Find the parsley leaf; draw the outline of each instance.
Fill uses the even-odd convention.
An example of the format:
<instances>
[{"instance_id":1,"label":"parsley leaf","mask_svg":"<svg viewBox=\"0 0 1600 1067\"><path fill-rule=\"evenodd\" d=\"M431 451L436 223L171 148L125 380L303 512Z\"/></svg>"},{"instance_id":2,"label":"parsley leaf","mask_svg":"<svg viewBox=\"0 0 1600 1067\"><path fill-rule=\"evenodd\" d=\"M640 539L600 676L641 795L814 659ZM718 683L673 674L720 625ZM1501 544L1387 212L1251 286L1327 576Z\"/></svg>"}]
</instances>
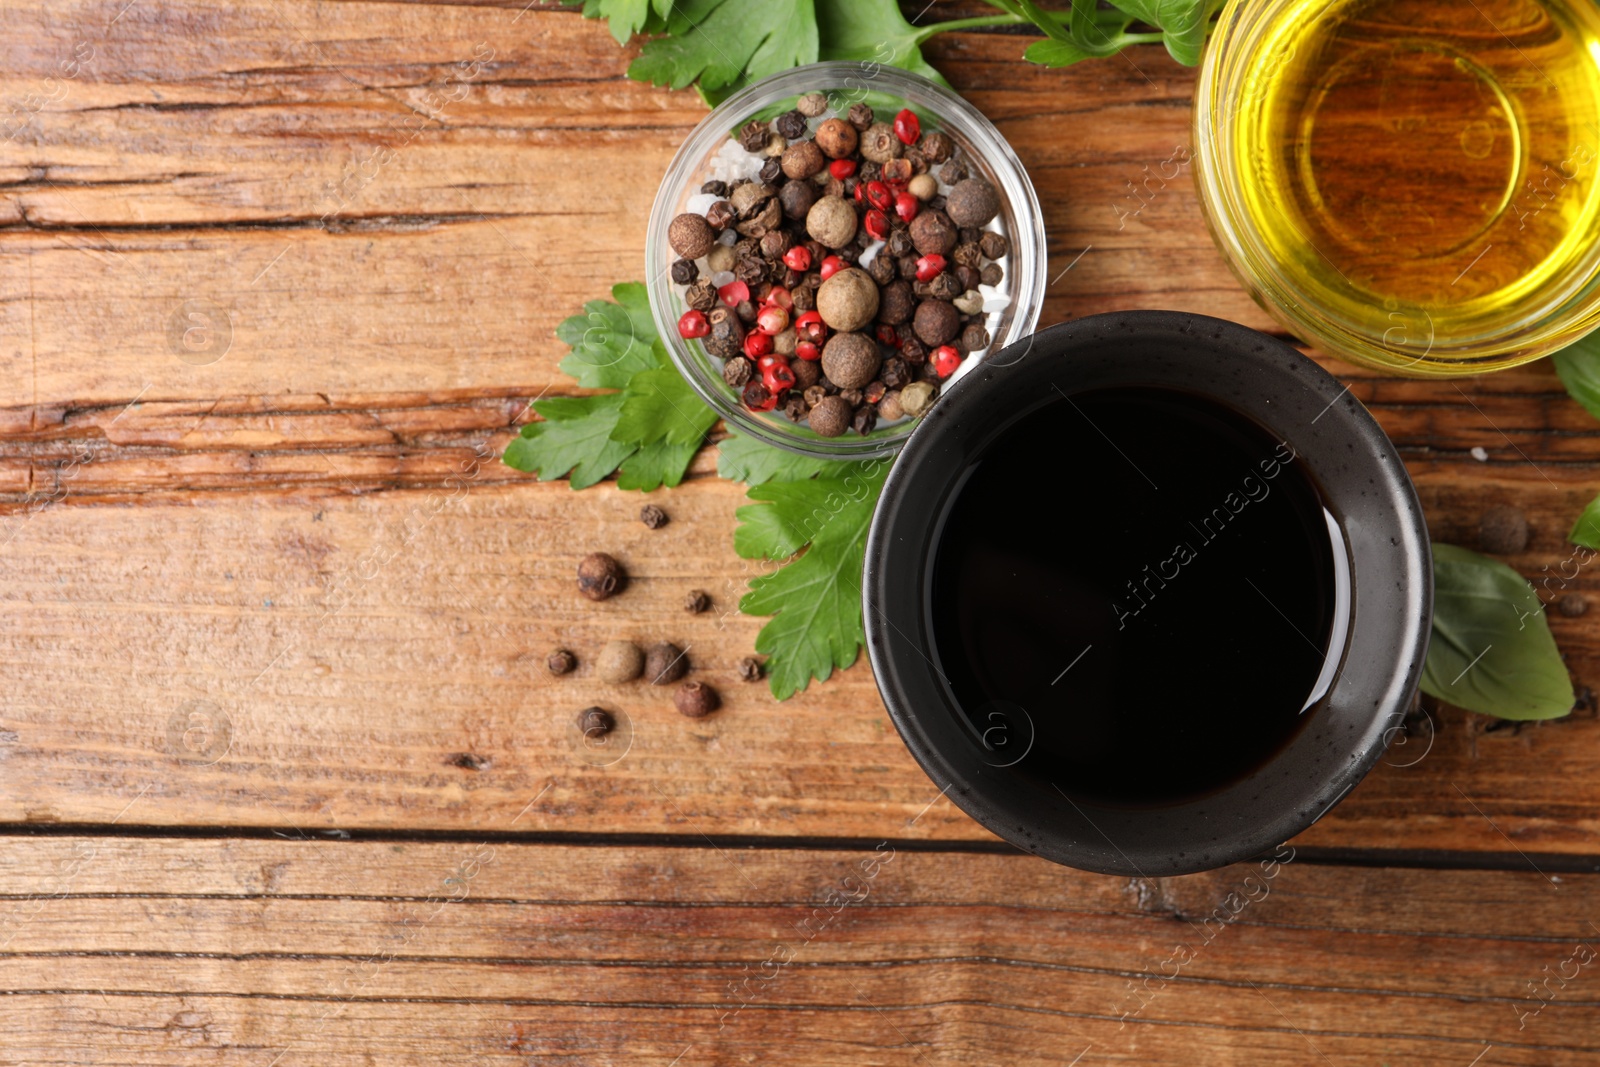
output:
<instances>
[{"instance_id":1,"label":"parsley leaf","mask_svg":"<svg viewBox=\"0 0 1600 1067\"><path fill-rule=\"evenodd\" d=\"M623 388L637 371L655 368L657 360L650 347L657 338L644 286L637 283L623 283L612 288L615 303L596 299L585 304L585 313L564 320L556 329L557 337L572 347L572 351L560 364L561 371L576 379L579 385L589 388Z\"/></svg>"},{"instance_id":2,"label":"parsley leaf","mask_svg":"<svg viewBox=\"0 0 1600 1067\"><path fill-rule=\"evenodd\" d=\"M752 484L809 478L831 468L840 466L839 462L807 457L766 444L754 438L738 434L731 434L719 444L718 474L725 479Z\"/></svg>"},{"instance_id":3,"label":"parsley leaf","mask_svg":"<svg viewBox=\"0 0 1600 1067\"><path fill-rule=\"evenodd\" d=\"M524 425L519 436L507 446L502 461L515 469L538 474L541 480L553 480L569 473L572 489L585 488L605 478L638 449L638 444L613 442L611 434L622 411L624 394L614 393L580 398L553 398L532 405L544 421Z\"/></svg>"},{"instance_id":4,"label":"parsley leaf","mask_svg":"<svg viewBox=\"0 0 1600 1067\"><path fill-rule=\"evenodd\" d=\"M905 20L895 0L814 0L819 30L819 58L826 60L848 60L874 62L913 71L942 84L948 83L922 56L920 45L931 33L929 28L918 29Z\"/></svg>"},{"instance_id":5,"label":"parsley leaf","mask_svg":"<svg viewBox=\"0 0 1600 1067\"><path fill-rule=\"evenodd\" d=\"M1552 360L1558 375L1568 393L1590 413L1600 419L1600 337L1592 333L1553 354Z\"/></svg>"},{"instance_id":6,"label":"parsley leaf","mask_svg":"<svg viewBox=\"0 0 1600 1067\"><path fill-rule=\"evenodd\" d=\"M805 552L774 572L752 580L739 608L747 614L775 616L762 628L755 645L766 656L771 692L781 700L808 686L811 679L826 680L835 668L853 665L865 640L861 609L861 579L868 526L889 466L888 462L833 464L823 476L799 481L768 483L751 487L747 496L760 503L738 509L741 525L735 535L735 549L744 558L787 559L804 546Z\"/></svg>"},{"instance_id":7,"label":"parsley leaf","mask_svg":"<svg viewBox=\"0 0 1600 1067\"><path fill-rule=\"evenodd\" d=\"M1539 598L1527 580L1504 564L1450 544L1433 545L1435 587L1433 633L1420 684L1424 692L1462 708L1507 719L1528 720L1558 718L1568 714L1576 701L1570 677L1554 642Z\"/></svg>"},{"instance_id":8,"label":"parsley leaf","mask_svg":"<svg viewBox=\"0 0 1600 1067\"><path fill-rule=\"evenodd\" d=\"M744 84L788 68L813 62L818 58L818 28L812 0L764 0L756 5L735 0L680 0L667 19L667 35L648 41L627 72L631 78L677 89L695 82L708 102L716 102Z\"/></svg>"},{"instance_id":9,"label":"parsley leaf","mask_svg":"<svg viewBox=\"0 0 1600 1067\"><path fill-rule=\"evenodd\" d=\"M658 441L643 445L621 465L617 482L618 489L652 491L664 484L672 488L679 484L700 446L699 440L686 444L676 444L665 441Z\"/></svg>"},{"instance_id":10,"label":"parsley leaf","mask_svg":"<svg viewBox=\"0 0 1600 1067\"><path fill-rule=\"evenodd\" d=\"M611 33L618 44L625 44L636 32L659 32L665 28L665 19L672 6L672 0L620 0L559 0L568 6L583 4L583 17L608 19Z\"/></svg>"},{"instance_id":11,"label":"parsley leaf","mask_svg":"<svg viewBox=\"0 0 1600 1067\"><path fill-rule=\"evenodd\" d=\"M658 441L697 447L717 420L716 414L699 396L670 362L663 347L658 340L653 350L657 366L635 373L625 386L622 410L612 436L613 440L641 444Z\"/></svg>"},{"instance_id":12,"label":"parsley leaf","mask_svg":"<svg viewBox=\"0 0 1600 1067\"><path fill-rule=\"evenodd\" d=\"M1600 549L1600 496L1586 506L1567 537L1570 542L1589 549Z\"/></svg>"}]
</instances>

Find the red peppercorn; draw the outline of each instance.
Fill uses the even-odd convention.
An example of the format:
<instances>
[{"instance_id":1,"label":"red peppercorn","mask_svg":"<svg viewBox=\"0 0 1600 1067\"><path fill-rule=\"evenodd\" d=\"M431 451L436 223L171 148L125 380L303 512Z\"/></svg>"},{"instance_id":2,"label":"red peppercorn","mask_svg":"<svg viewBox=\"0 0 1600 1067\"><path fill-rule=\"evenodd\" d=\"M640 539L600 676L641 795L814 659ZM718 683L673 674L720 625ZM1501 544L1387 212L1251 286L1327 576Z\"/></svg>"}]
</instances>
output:
<instances>
[{"instance_id":1,"label":"red peppercorn","mask_svg":"<svg viewBox=\"0 0 1600 1067\"><path fill-rule=\"evenodd\" d=\"M899 348L901 343L896 330L892 325L882 324L877 329L876 334L877 340L882 344L893 347Z\"/></svg>"},{"instance_id":2,"label":"red peppercorn","mask_svg":"<svg viewBox=\"0 0 1600 1067\"><path fill-rule=\"evenodd\" d=\"M783 261L788 268L801 272L809 270L812 262L811 252L803 245L796 245L783 255Z\"/></svg>"},{"instance_id":3,"label":"red peppercorn","mask_svg":"<svg viewBox=\"0 0 1600 1067\"><path fill-rule=\"evenodd\" d=\"M876 180L865 183L866 197L871 206L883 211L892 209L894 202L893 194L882 181Z\"/></svg>"},{"instance_id":4,"label":"red peppercorn","mask_svg":"<svg viewBox=\"0 0 1600 1067\"><path fill-rule=\"evenodd\" d=\"M841 182L855 175L857 164L853 159L834 159L829 165L830 176Z\"/></svg>"},{"instance_id":5,"label":"red peppercorn","mask_svg":"<svg viewBox=\"0 0 1600 1067\"><path fill-rule=\"evenodd\" d=\"M774 336L784 331L789 326L789 315L782 307L770 303L757 314L757 328L763 333Z\"/></svg>"},{"instance_id":6,"label":"red peppercorn","mask_svg":"<svg viewBox=\"0 0 1600 1067\"><path fill-rule=\"evenodd\" d=\"M746 334L743 344L743 350L746 355L753 359L770 353L773 348L773 341L771 335L756 330Z\"/></svg>"},{"instance_id":7,"label":"red peppercorn","mask_svg":"<svg viewBox=\"0 0 1600 1067\"><path fill-rule=\"evenodd\" d=\"M820 349L817 344L809 341L798 341L795 347L795 356L806 361L815 361L820 359Z\"/></svg>"},{"instance_id":8,"label":"red peppercorn","mask_svg":"<svg viewBox=\"0 0 1600 1067\"><path fill-rule=\"evenodd\" d=\"M920 209L921 202L913 195L908 192L898 192L894 198L894 209L897 216L904 222L909 223L915 219Z\"/></svg>"},{"instance_id":9,"label":"red peppercorn","mask_svg":"<svg viewBox=\"0 0 1600 1067\"><path fill-rule=\"evenodd\" d=\"M831 255L824 258L820 266L820 275L823 281L827 280L835 273L844 268L845 264L837 255Z\"/></svg>"},{"instance_id":10,"label":"red peppercorn","mask_svg":"<svg viewBox=\"0 0 1600 1067\"><path fill-rule=\"evenodd\" d=\"M783 309L786 312L792 310L793 302L791 291L783 286L773 285L770 290L764 302L765 306L771 306Z\"/></svg>"},{"instance_id":11,"label":"red peppercorn","mask_svg":"<svg viewBox=\"0 0 1600 1067\"><path fill-rule=\"evenodd\" d=\"M894 132L900 141L907 145L915 144L920 137L920 122L916 114L909 109L902 109L895 117L893 124Z\"/></svg>"},{"instance_id":12,"label":"red peppercorn","mask_svg":"<svg viewBox=\"0 0 1600 1067\"><path fill-rule=\"evenodd\" d=\"M749 286L743 281L736 280L718 288L718 294L723 303L730 307L735 307L740 303L750 299Z\"/></svg>"},{"instance_id":13,"label":"red peppercorn","mask_svg":"<svg viewBox=\"0 0 1600 1067\"><path fill-rule=\"evenodd\" d=\"M763 383L769 391L776 395L784 392L794 385L796 380L792 370L786 361L781 361L762 371Z\"/></svg>"},{"instance_id":14,"label":"red peppercorn","mask_svg":"<svg viewBox=\"0 0 1600 1067\"><path fill-rule=\"evenodd\" d=\"M777 398L761 381L751 380L742 389L741 398L746 407L750 410L756 412L769 411L776 407Z\"/></svg>"},{"instance_id":15,"label":"red peppercorn","mask_svg":"<svg viewBox=\"0 0 1600 1067\"><path fill-rule=\"evenodd\" d=\"M785 357L774 352L770 352L759 356L756 360L756 364L759 371L764 372L769 368L780 363L785 362Z\"/></svg>"},{"instance_id":16,"label":"red peppercorn","mask_svg":"<svg viewBox=\"0 0 1600 1067\"><path fill-rule=\"evenodd\" d=\"M887 217L883 211L873 208L868 211L863 220L863 227L871 238L877 240L886 240L889 235L891 228Z\"/></svg>"},{"instance_id":17,"label":"red peppercorn","mask_svg":"<svg viewBox=\"0 0 1600 1067\"><path fill-rule=\"evenodd\" d=\"M793 324L799 338L803 341L808 341L814 344L820 344L827 339L828 330L819 313L813 310L804 312L795 318Z\"/></svg>"},{"instance_id":18,"label":"red peppercorn","mask_svg":"<svg viewBox=\"0 0 1600 1067\"><path fill-rule=\"evenodd\" d=\"M937 253L931 253L920 258L916 261L915 277L917 281L927 283L945 270L947 262L944 256Z\"/></svg>"},{"instance_id":19,"label":"red peppercorn","mask_svg":"<svg viewBox=\"0 0 1600 1067\"><path fill-rule=\"evenodd\" d=\"M709 332L709 323L705 314L698 310L691 309L682 315L678 322L678 329L681 336L687 339L693 339L706 336Z\"/></svg>"},{"instance_id":20,"label":"red peppercorn","mask_svg":"<svg viewBox=\"0 0 1600 1067\"><path fill-rule=\"evenodd\" d=\"M931 355L931 360L935 370L940 378L947 378L953 373L962 361L962 357L955 347L948 345L943 345L935 349Z\"/></svg>"}]
</instances>

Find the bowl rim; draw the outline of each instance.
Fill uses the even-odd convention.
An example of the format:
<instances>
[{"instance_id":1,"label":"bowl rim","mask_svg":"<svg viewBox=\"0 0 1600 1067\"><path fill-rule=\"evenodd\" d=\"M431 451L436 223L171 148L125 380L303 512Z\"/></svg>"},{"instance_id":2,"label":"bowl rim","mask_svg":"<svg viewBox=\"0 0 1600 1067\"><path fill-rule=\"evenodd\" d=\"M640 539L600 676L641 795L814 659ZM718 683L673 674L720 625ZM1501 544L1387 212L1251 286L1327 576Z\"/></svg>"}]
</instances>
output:
<instances>
[{"instance_id":1,"label":"bowl rim","mask_svg":"<svg viewBox=\"0 0 1600 1067\"><path fill-rule=\"evenodd\" d=\"M938 113L944 127L959 126L956 132L980 153L983 163L1006 187L1002 189L1018 225L1007 237L1011 244L1009 269L1013 314L1005 336L993 338L990 355L1030 335L1038 323L1046 285L1047 245L1041 204L1028 172L1010 144L989 119L953 90L913 71L869 61L831 60L790 68L760 79L724 100L700 121L674 154L652 204L646 232L646 288L654 324L671 361L695 391L733 430L794 453L820 459L863 460L893 455L899 451L916 425L908 420L905 431L871 439L852 435L812 440L786 431L782 426L750 415L726 391L722 380L711 381L687 352L678 336L670 286L663 284L668 261L663 253L666 232L682 190L668 183L681 171L698 167L727 135L733 121L761 108L765 98L839 86L849 91L882 91Z\"/></svg>"},{"instance_id":2,"label":"bowl rim","mask_svg":"<svg viewBox=\"0 0 1600 1067\"><path fill-rule=\"evenodd\" d=\"M913 756L956 805L994 833L1028 852L1080 869L1134 877L1166 876L1211 869L1263 854L1307 828L1355 786L1385 751L1416 690L1430 636L1432 569L1427 531L1412 483L1390 440L1348 389L1292 345L1227 320L1169 310L1104 313L1048 328L998 354L979 377L953 391L913 434L888 476L870 526L863 575L863 612L869 658L888 713ZM1338 675L1306 725L1257 772L1204 796L1161 807L1101 806L1054 793L983 758L947 685L936 676L928 606L933 553L948 505L990 441L1048 399L1052 384L1069 393L1107 385L1165 385L1199 393L1244 414L1294 445L1343 529L1351 571L1353 612Z\"/></svg>"}]
</instances>

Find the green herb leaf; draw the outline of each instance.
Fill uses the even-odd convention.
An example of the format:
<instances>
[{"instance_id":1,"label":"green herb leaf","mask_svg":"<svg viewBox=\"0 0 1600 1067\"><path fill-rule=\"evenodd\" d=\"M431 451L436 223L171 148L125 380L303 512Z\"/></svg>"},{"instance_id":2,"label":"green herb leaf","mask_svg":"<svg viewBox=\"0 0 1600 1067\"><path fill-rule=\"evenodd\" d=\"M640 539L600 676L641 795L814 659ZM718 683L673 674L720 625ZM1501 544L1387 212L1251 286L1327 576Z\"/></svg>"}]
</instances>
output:
<instances>
[{"instance_id":1,"label":"green herb leaf","mask_svg":"<svg viewBox=\"0 0 1600 1067\"><path fill-rule=\"evenodd\" d=\"M1071 43L1045 38L1031 44L1024 52L1024 59L1048 67L1055 68L1067 66L1094 57Z\"/></svg>"},{"instance_id":2,"label":"green herb leaf","mask_svg":"<svg viewBox=\"0 0 1600 1067\"><path fill-rule=\"evenodd\" d=\"M695 82L709 102L716 102L744 84L791 67L816 61L818 54L818 29L812 0L765 0L755 5L734 0L685 0L675 4L667 22L668 35L647 42L628 70L630 78L679 89Z\"/></svg>"},{"instance_id":3,"label":"green herb leaf","mask_svg":"<svg viewBox=\"0 0 1600 1067\"><path fill-rule=\"evenodd\" d=\"M554 398L536 403L534 409L544 421L526 424L507 448L502 461L515 469L538 474L541 480L554 480L570 473L571 488L581 489L601 481L637 450L637 444L616 442L610 438L622 410L623 393L578 398Z\"/></svg>"},{"instance_id":4,"label":"green herb leaf","mask_svg":"<svg viewBox=\"0 0 1600 1067\"><path fill-rule=\"evenodd\" d=\"M623 388L636 372L654 368L659 364L651 348L657 337L644 286L637 283L622 283L613 288L615 303L599 300L587 302L584 314L565 319L557 328L556 335L573 349L560 365L560 369L586 388Z\"/></svg>"},{"instance_id":5,"label":"green herb leaf","mask_svg":"<svg viewBox=\"0 0 1600 1067\"><path fill-rule=\"evenodd\" d=\"M1526 580L1508 566L1456 546L1433 545L1435 591L1432 639L1422 677L1421 688L1430 695L1470 710L1507 719L1526 720L1557 718L1568 714L1576 701L1571 682L1549 629L1539 598Z\"/></svg>"},{"instance_id":6,"label":"green herb leaf","mask_svg":"<svg viewBox=\"0 0 1600 1067\"><path fill-rule=\"evenodd\" d=\"M716 413L708 406L669 362L663 347L658 340L653 349L658 365L652 369L635 373L626 385L621 412L612 435L613 440L643 445L661 440L676 445L699 445L717 420Z\"/></svg>"},{"instance_id":7,"label":"green herb leaf","mask_svg":"<svg viewBox=\"0 0 1600 1067\"><path fill-rule=\"evenodd\" d=\"M754 615L774 615L757 636L756 649L766 655L771 691L781 700L808 686L811 679L826 680L834 669L853 665L865 640L861 611L861 579L867 530L889 463L848 464L826 477L758 485L748 490L750 499L766 503L740 508L734 548L745 558L786 559L804 547L804 553L773 573L751 580L751 591L740 600L741 611Z\"/></svg>"},{"instance_id":8,"label":"green herb leaf","mask_svg":"<svg viewBox=\"0 0 1600 1067\"><path fill-rule=\"evenodd\" d=\"M1573 543L1591 549L1600 549L1600 496L1587 505L1569 534L1568 540Z\"/></svg>"},{"instance_id":9,"label":"green herb leaf","mask_svg":"<svg viewBox=\"0 0 1600 1067\"><path fill-rule=\"evenodd\" d=\"M738 434L731 434L718 445L718 474L724 478L749 484L798 480L812 477L827 470L847 466L843 463L803 456L763 443L754 438Z\"/></svg>"},{"instance_id":10,"label":"green herb leaf","mask_svg":"<svg viewBox=\"0 0 1600 1067\"><path fill-rule=\"evenodd\" d=\"M919 46L927 31L918 29L905 20L896 0L814 0L819 31L819 58L826 60L848 60L877 63L913 71L942 84L948 84L940 73L925 61ZM863 76L863 84L871 79Z\"/></svg>"},{"instance_id":11,"label":"green herb leaf","mask_svg":"<svg viewBox=\"0 0 1600 1067\"><path fill-rule=\"evenodd\" d=\"M1175 60L1186 66L1194 66L1198 64L1209 27L1209 5L1203 0L1115 0L1115 5L1138 20L1162 30L1164 43Z\"/></svg>"},{"instance_id":12,"label":"green herb leaf","mask_svg":"<svg viewBox=\"0 0 1600 1067\"><path fill-rule=\"evenodd\" d=\"M672 488L679 484L700 446L698 441L685 445L659 441L642 446L622 464L617 482L618 489L652 491L664 484Z\"/></svg>"},{"instance_id":13,"label":"green herb leaf","mask_svg":"<svg viewBox=\"0 0 1600 1067\"><path fill-rule=\"evenodd\" d=\"M1552 360L1559 377L1569 394L1594 416L1600 419L1600 337L1592 333L1554 354Z\"/></svg>"},{"instance_id":14,"label":"green herb leaf","mask_svg":"<svg viewBox=\"0 0 1600 1067\"><path fill-rule=\"evenodd\" d=\"M666 0L664 5L658 0L653 11L651 0L560 0L564 5L571 6L582 4L584 18L608 19L610 31L618 44L626 44L635 33L656 31L664 27L666 12L659 9L664 6L669 10L673 0Z\"/></svg>"}]
</instances>

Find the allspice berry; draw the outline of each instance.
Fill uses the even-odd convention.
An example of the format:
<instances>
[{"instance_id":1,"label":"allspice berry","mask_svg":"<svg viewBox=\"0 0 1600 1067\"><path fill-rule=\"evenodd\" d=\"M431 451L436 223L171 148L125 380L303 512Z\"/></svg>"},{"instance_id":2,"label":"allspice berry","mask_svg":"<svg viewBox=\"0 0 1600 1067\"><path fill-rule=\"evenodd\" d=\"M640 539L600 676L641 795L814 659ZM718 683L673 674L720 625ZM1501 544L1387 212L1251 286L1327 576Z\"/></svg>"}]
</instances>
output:
<instances>
[{"instance_id":1,"label":"allspice berry","mask_svg":"<svg viewBox=\"0 0 1600 1067\"><path fill-rule=\"evenodd\" d=\"M842 248L856 236L858 221L854 208L841 196L825 196L815 202L808 211L806 217L806 229L812 239L829 248Z\"/></svg>"},{"instance_id":2,"label":"allspice berry","mask_svg":"<svg viewBox=\"0 0 1600 1067\"><path fill-rule=\"evenodd\" d=\"M807 179L821 171L826 165L824 154L814 141L807 140L794 143L787 148L780 159L781 168L784 175L792 179Z\"/></svg>"},{"instance_id":3,"label":"allspice berry","mask_svg":"<svg viewBox=\"0 0 1600 1067\"><path fill-rule=\"evenodd\" d=\"M843 119L830 118L819 125L815 135L815 142L828 157L836 159L849 156L856 151L859 137L857 130Z\"/></svg>"},{"instance_id":4,"label":"allspice berry","mask_svg":"<svg viewBox=\"0 0 1600 1067\"><path fill-rule=\"evenodd\" d=\"M942 211L924 209L909 224L909 234L918 255L938 254L947 256L951 254L958 243L959 231L950 218Z\"/></svg>"},{"instance_id":5,"label":"allspice berry","mask_svg":"<svg viewBox=\"0 0 1600 1067\"><path fill-rule=\"evenodd\" d=\"M677 254L687 260L696 260L706 255L715 243L716 234L705 217L692 213L684 213L675 217L669 225L668 242Z\"/></svg>"},{"instance_id":6,"label":"allspice berry","mask_svg":"<svg viewBox=\"0 0 1600 1067\"><path fill-rule=\"evenodd\" d=\"M891 124L882 122L876 122L860 134L860 153L866 159L875 163L882 164L901 155L904 146L895 133Z\"/></svg>"},{"instance_id":7,"label":"allspice berry","mask_svg":"<svg viewBox=\"0 0 1600 1067\"><path fill-rule=\"evenodd\" d=\"M717 710L720 706L720 698L714 689L702 682L690 681L680 686L674 694L674 705L680 713L691 718L701 718Z\"/></svg>"},{"instance_id":8,"label":"allspice berry","mask_svg":"<svg viewBox=\"0 0 1600 1067\"><path fill-rule=\"evenodd\" d=\"M983 178L968 178L956 184L948 195L945 211L959 227L980 227L988 223L998 214L1000 206L999 196L993 185Z\"/></svg>"},{"instance_id":9,"label":"allspice berry","mask_svg":"<svg viewBox=\"0 0 1600 1067\"><path fill-rule=\"evenodd\" d=\"M764 670L762 662L754 657L746 657L739 662L738 669L740 679L745 682L759 682L763 676Z\"/></svg>"},{"instance_id":10,"label":"allspice berry","mask_svg":"<svg viewBox=\"0 0 1600 1067\"><path fill-rule=\"evenodd\" d=\"M882 323L898 326L910 320L914 312L916 303L910 283L902 278L887 284L881 291L878 318Z\"/></svg>"},{"instance_id":11,"label":"allspice berry","mask_svg":"<svg viewBox=\"0 0 1600 1067\"><path fill-rule=\"evenodd\" d=\"M622 684L638 678L645 668L646 655L632 642L616 639L603 646L596 660L596 670L602 680L611 684Z\"/></svg>"},{"instance_id":12,"label":"allspice berry","mask_svg":"<svg viewBox=\"0 0 1600 1067\"><path fill-rule=\"evenodd\" d=\"M824 397L809 410L808 417L808 424L812 431L823 437L836 437L844 433L853 418L853 409L842 397L835 395Z\"/></svg>"},{"instance_id":13,"label":"allspice berry","mask_svg":"<svg viewBox=\"0 0 1600 1067\"><path fill-rule=\"evenodd\" d=\"M835 272L817 291L816 310L830 329L841 332L858 330L873 321L879 309L879 291L877 285L866 272L858 268L848 268Z\"/></svg>"},{"instance_id":14,"label":"allspice berry","mask_svg":"<svg viewBox=\"0 0 1600 1067\"><path fill-rule=\"evenodd\" d=\"M804 220L821 195L816 185L809 181L792 181L784 184L779 191L779 202L783 215L790 220Z\"/></svg>"},{"instance_id":15,"label":"allspice berry","mask_svg":"<svg viewBox=\"0 0 1600 1067\"><path fill-rule=\"evenodd\" d=\"M602 601L625 589L627 579L626 574L621 564L608 554L596 552L586 556L578 565L578 583L580 592L590 600Z\"/></svg>"},{"instance_id":16,"label":"allspice berry","mask_svg":"<svg viewBox=\"0 0 1600 1067\"><path fill-rule=\"evenodd\" d=\"M825 343L821 357L822 370L828 379L843 389L860 389L872 382L877 375L882 362L877 343L862 333L836 333Z\"/></svg>"},{"instance_id":17,"label":"allspice berry","mask_svg":"<svg viewBox=\"0 0 1600 1067\"><path fill-rule=\"evenodd\" d=\"M644 668L650 685L665 685L679 680L687 671L689 666L685 653L675 645L669 642L662 642L651 646L646 654Z\"/></svg>"},{"instance_id":18,"label":"allspice berry","mask_svg":"<svg viewBox=\"0 0 1600 1067\"><path fill-rule=\"evenodd\" d=\"M920 416L931 404L934 398L934 387L929 383L919 381L905 387L899 394L899 401L904 413L913 417Z\"/></svg>"},{"instance_id":19,"label":"allspice berry","mask_svg":"<svg viewBox=\"0 0 1600 1067\"><path fill-rule=\"evenodd\" d=\"M1527 547L1529 532L1525 513L1514 507L1502 506L1489 509L1480 517L1479 532L1480 546L1487 552L1503 555L1519 553Z\"/></svg>"},{"instance_id":20,"label":"allspice berry","mask_svg":"<svg viewBox=\"0 0 1600 1067\"><path fill-rule=\"evenodd\" d=\"M576 667L576 657L567 649L558 649L549 654L546 661L547 668L550 673L558 676L568 674Z\"/></svg>"},{"instance_id":21,"label":"allspice berry","mask_svg":"<svg viewBox=\"0 0 1600 1067\"><path fill-rule=\"evenodd\" d=\"M608 734L615 726L615 721L613 716L603 708L592 706L580 712L577 721L580 730L586 738L597 738Z\"/></svg>"},{"instance_id":22,"label":"allspice berry","mask_svg":"<svg viewBox=\"0 0 1600 1067\"><path fill-rule=\"evenodd\" d=\"M931 347L943 345L955 338L962 326L960 315L953 305L942 300L931 299L922 301L917 307L913 321L913 329L919 340Z\"/></svg>"}]
</instances>

